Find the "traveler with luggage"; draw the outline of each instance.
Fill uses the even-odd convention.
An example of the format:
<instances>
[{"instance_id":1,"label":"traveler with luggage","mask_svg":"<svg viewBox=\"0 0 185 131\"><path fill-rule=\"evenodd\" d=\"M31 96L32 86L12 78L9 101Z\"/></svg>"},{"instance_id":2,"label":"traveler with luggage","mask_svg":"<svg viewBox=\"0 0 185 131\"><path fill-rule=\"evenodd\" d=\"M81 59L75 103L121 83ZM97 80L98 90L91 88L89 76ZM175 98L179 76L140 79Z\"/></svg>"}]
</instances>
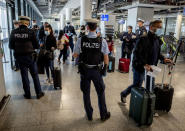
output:
<instances>
[{"instance_id":1,"label":"traveler with luggage","mask_svg":"<svg viewBox=\"0 0 185 131\"><path fill-rule=\"evenodd\" d=\"M109 51L110 52L109 55L111 55L115 56L114 49L114 42L112 36L113 35L108 35L106 39L108 45Z\"/></svg>"},{"instance_id":2,"label":"traveler with luggage","mask_svg":"<svg viewBox=\"0 0 185 131\"><path fill-rule=\"evenodd\" d=\"M44 44L46 36L45 34L44 27L49 25L48 21L47 23L46 21L41 27L38 34L39 42L39 44Z\"/></svg>"},{"instance_id":3,"label":"traveler with luggage","mask_svg":"<svg viewBox=\"0 0 185 131\"><path fill-rule=\"evenodd\" d=\"M159 29L160 30L162 27L162 21L158 20L154 20L156 21L152 21L149 26L150 29L148 33L145 37L141 37L136 44L136 48L134 49L133 56L133 62L132 60L133 66L133 84L127 88L127 89L122 92L121 93L121 102L125 104L126 104L126 98L130 93L132 88L135 87L141 87L144 79L145 69L148 71L152 71L151 65L153 65L157 66L159 58L163 63L171 62L171 60L169 59L164 58L164 57L161 53L160 49L162 42L158 36L156 35ZM147 77L147 84L148 82L149 84L148 80L151 79ZM154 77L152 80L154 86ZM149 86L145 87L149 90Z\"/></svg>"},{"instance_id":4,"label":"traveler with luggage","mask_svg":"<svg viewBox=\"0 0 185 131\"><path fill-rule=\"evenodd\" d=\"M114 47L114 43L112 39L112 35L108 35L106 39L108 45L109 51L110 52L109 55L109 61L108 70L106 71L110 72L114 72L115 68L115 58Z\"/></svg>"},{"instance_id":5,"label":"traveler with luggage","mask_svg":"<svg viewBox=\"0 0 185 131\"><path fill-rule=\"evenodd\" d=\"M63 55L63 64L65 64L65 62L67 59L67 44L69 41L69 40L65 35L63 31L64 30L60 30L57 43L57 49L61 50L60 51L60 54L58 58L59 65L61 63L60 60Z\"/></svg>"},{"instance_id":6,"label":"traveler with luggage","mask_svg":"<svg viewBox=\"0 0 185 131\"><path fill-rule=\"evenodd\" d=\"M52 25L47 25L47 27L46 25L44 29L45 31L45 36L46 34L45 43L40 45L42 46L41 47L45 49L46 50L45 57L45 66L47 78L46 82L49 84L53 84L54 72L54 51L56 48L56 38L54 37L53 30L51 26ZM51 70L52 80L50 77L50 72Z\"/></svg>"},{"instance_id":7,"label":"traveler with luggage","mask_svg":"<svg viewBox=\"0 0 185 131\"><path fill-rule=\"evenodd\" d=\"M123 40L122 49L122 58L128 57L126 58L130 59L131 58L131 54L134 47L135 37L136 36L132 31L132 26L128 26L128 32L124 33L121 39L122 42Z\"/></svg>"},{"instance_id":8,"label":"traveler with luggage","mask_svg":"<svg viewBox=\"0 0 185 131\"><path fill-rule=\"evenodd\" d=\"M9 48L13 50L14 50L14 56L16 59L18 63L20 68L23 86L24 92L25 93L24 96L26 99L31 99L30 84L28 76L28 71L29 71L33 79L37 99L39 99L44 96L44 93L42 91L38 75L37 67L36 63L37 55L34 50L39 48L39 45L35 34L33 30L28 28L28 27L30 23L30 18L25 16L19 16L19 22L20 26L16 29L14 29L11 33L9 41Z\"/></svg>"},{"instance_id":9,"label":"traveler with luggage","mask_svg":"<svg viewBox=\"0 0 185 131\"><path fill-rule=\"evenodd\" d=\"M104 121L108 120L110 117L110 112L107 111L107 109L105 101L105 85L102 76L104 75L105 77L108 63L108 56L109 52L107 42L103 39L98 38L96 32L97 24L98 20L89 19L91 20L86 20L87 26L87 30L89 31L88 35L84 36L81 38L79 38L75 47L74 53L73 57L78 57L79 55L79 70L81 79L80 86L83 93L84 106L88 120L91 121L93 120L93 109L91 105L90 94L90 89L91 81L93 81L95 87L98 95L98 99L100 114L101 120Z\"/></svg>"},{"instance_id":10,"label":"traveler with luggage","mask_svg":"<svg viewBox=\"0 0 185 131\"><path fill-rule=\"evenodd\" d=\"M73 40L73 36L77 34L76 33L74 27L75 26L72 26L70 21L68 21L66 26L65 26L63 30L65 34L66 33L69 37L69 45L71 49L71 50L73 54L74 45ZM72 61L74 61L74 59L72 56Z\"/></svg>"}]
</instances>

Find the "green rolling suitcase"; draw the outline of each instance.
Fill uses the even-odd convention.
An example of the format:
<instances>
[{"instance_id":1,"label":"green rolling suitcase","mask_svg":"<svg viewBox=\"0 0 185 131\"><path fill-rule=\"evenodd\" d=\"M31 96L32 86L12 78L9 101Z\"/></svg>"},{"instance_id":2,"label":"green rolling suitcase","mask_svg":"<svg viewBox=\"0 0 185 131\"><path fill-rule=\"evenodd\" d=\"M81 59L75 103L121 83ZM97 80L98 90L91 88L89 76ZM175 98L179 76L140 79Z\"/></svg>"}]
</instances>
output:
<instances>
[{"instance_id":1,"label":"green rolling suitcase","mask_svg":"<svg viewBox=\"0 0 185 131\"><path fill-rule=\"evenodd\" d=\"M134 119L138 126L146 125L150 126L152 124L153 120L153 116L155 107L155 103L156 97L154 93L152 91L152 78L151 76L150 83L150 91L146 90L147 89L142 87L136 87L131 90L130 108L129 109L129 116ZM146 72L145 74L145 87L146 87Z\"/></svg>"}]
</instances>

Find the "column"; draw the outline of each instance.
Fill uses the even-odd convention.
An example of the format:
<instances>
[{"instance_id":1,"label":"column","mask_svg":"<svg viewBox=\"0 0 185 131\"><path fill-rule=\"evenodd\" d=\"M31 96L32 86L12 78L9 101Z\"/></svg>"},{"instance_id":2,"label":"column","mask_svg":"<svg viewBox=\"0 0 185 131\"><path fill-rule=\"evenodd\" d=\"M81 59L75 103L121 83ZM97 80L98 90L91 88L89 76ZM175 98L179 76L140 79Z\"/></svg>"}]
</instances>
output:
<instances>
[{"instance_id":1,"label":"column","mask_svg":"<svg viewBox=\"0 0 185 131\"><path fill-rule=\"evenodd\" d=\"M133 32L135 32L137 25L137 19L140 18L144 20L145 20L145 22L149 23L152 19L153 21L154 9L155 8L141 7L137 6L139 5L134 5L132 8L128 9L128 16L127 23L128 21L127 25L131 25L133 28Z\"/></svg>"},{"instance_id":2,"label":"column","mask_svg":"<svg viewBox=\"0 0 185 131\"><path fill-rule=\"evenodd\" d=\"M175 37L179 40L181 32L182 20L182 14L179 13L177 16L176 26L175 31Z\"/></svg>"},{"instance_id":3,"label":"column","mask_svg":"<svg viewBox=\"0 0 185 131\"><path fill-rule=\"evenodd\" d=\"M72 12L71 8L66 8L66 21L68 21L72 22Z\"/></svg>"},{"instance_id":4,"label":"column","mask_svg":"<svg viewBox=\"0 0 185 131\"><path fill-rule=\"evenodd\" d=\"M28 16L28 5L26 1L25 0L26 8L26 16Z\"/></svg>"},{"instance_id":5,"label":"column","mask_svg":"<svg viewBox=\"0 0 185 131\"><path fill-rule=\"evenodd\" d=\"M1 47L2 47L1 44L2 44L0 40L0 73L1 71L0 76L0 103L1 101L2 100L4 96L6 96L5 82L4 77L4 73L2 59L3 61L3 55L1 51L2 50Z\"/></svg>"},{"instance_id":6,"label":"column","mask_svg":"<svg viewBox=\"0 0 185 131\"><path fill-rule=\"evenodd\" d=\"M15 19L18 20L18 0L15 0L15 13L14 11L15 15Z\"/></svg>"},{"instance_id":7,"label":"column","mask_svg":"<svg viewBox=\"0 0 185 131\"><path fill-rule=\"evenodd\" d=\"M23 0L21 0L20 5L21 3L21 16L24 16L24 7Z\"/></svg>"},{"instance_id":8,"label":"column","mask_svg":"<svg viewBox=\"0 0 185 131\"><path fill-rule=\"evenodd\" d=\"M60 29L63 29L65 25L65 18L64 14L61 14L60 19Z\"/></svg>"},{"instance_id":9,"label":"column","mask_svg":"<svg viewBox=\"0 0 185 131\"><path fill-rule=\"evenodd\" d=\"M91 0L81 0L80 16L80 25L81 25L85 24L84 20L86 19L90 19L91 18L92 12Z\"/></svg>"},{"instance_id":10,"label":"column","mask_svg":"<svg viewBox=\"0 0 185 131\"><path fill-rule=\"evenodd\" d=\"M17 3L18 7L17 5L18 9L18 16L21 16L21 1L19 0L17 0Z\"/></svg>"}]
</instances>

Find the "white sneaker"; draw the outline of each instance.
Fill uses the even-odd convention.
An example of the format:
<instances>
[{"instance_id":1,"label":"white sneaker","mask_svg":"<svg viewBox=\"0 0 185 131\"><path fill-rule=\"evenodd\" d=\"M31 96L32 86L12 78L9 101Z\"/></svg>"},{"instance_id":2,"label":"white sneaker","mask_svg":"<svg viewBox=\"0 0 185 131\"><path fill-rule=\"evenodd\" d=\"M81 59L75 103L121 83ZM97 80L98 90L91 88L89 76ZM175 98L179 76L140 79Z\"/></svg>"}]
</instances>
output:
<instances>
[{"instance_id":1,"label":"white sneaker","mask_svg":"<svg viewBox=\"0 0 185 131\"><path fill-rule=\"evenodd\" d=\"M53 84L53 79L50 79L50 84Z\"/></svg>"},{"instance_id":2,"label":"white sneaker","mask_svg":"<svg viewBox=\"0 0 185 131\"><path fill-rule=\"evenodd\" d=\"M154 114L154 117L159 117L159 115L156 111Z\"/></svg>"},{"instance_id":3,"label":"white sneaker","mask_svg":"<svg viewBox=\"0 0 185 131\"><path fill-rule=\"evenodd\" d=\"M46 79L45 84L50 84L50 79Z\"/></svg>"}]
</instances>

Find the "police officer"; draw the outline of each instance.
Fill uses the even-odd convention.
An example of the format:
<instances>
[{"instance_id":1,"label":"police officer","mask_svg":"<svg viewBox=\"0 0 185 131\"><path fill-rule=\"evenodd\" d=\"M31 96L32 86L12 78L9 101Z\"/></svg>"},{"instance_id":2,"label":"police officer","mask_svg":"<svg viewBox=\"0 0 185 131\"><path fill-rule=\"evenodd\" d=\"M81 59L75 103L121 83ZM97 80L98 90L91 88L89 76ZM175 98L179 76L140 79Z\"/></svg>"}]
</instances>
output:
<instances>
[{"instance_id":1,"label":"police officer","mask_svg":"<svg viewBox=\"0 0 185 131\"><path fill-rule=\"evenodd\" d=\"M36 93L37 99L40 99L44 94L41 89L41 87L38 75L37 68L35 60L35 56L34 50L39 48L39 45L36 39L36 37L33 30L28 28L28 27L30 23L30 18L25 16L20 16L19 19L19 28L16 29L11 32L9 43L9 48L13 50L14 50L14 55L19 65L21 73L23 85L24 93L25 91L24 97L27 99L31 99L30 86L29 84L28 71L29 70L34 82L35 91Z\"/></svg>"},{"instance_id":2,"label":"police officer","mask_svg":"<svg viewBox=\"0 0 185 131\"><path fill-rule=\"evenodd\" d=\"M137 22L139 29L136 30L136 39L140 39L138 38L143 37L147 35L147 31L144 25L144 23L145 21L139 18Z\"/></svg>"},{"instance_id":3,"label":"police officer","mask_svg":"<svg viewBox=\"0 0 185 131\"><path fill-rule=\"evenodd\" d=\"M107 111L107 109L105 101L105 85L102 76L106 74L106 71L108 63L108 57L109 51L108 46L105 39L101 40L99 37L98 38L96 33L97 23L99 21L92 19L88 20L86 20L87 30L89 31L88 35L82 37L77 40L77 44L75 46L74 55L73 55L75 58L79 56L79 70L81 78L81 81L80 86L83 93L84 106L87 116L88 120L91 121L93 120L93 109L91 105L90 94L90 87L91 81L93 81L98 97L99 108L100 112L101 120L104 121L110 118L110 112ZM104 62L104 66L102 66L103 60Z\"/></svg>"}]
</instances>

